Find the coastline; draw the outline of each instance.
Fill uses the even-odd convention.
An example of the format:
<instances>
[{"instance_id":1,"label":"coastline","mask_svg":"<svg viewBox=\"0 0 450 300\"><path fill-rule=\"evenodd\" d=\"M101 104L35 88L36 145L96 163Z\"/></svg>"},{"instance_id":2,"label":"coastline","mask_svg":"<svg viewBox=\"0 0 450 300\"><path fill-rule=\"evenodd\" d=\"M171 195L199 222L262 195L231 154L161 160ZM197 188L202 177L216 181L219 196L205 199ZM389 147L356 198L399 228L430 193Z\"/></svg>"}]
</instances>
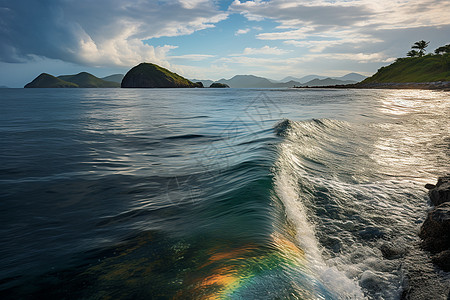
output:
<instances>
[{"instance_id":1,"label":"coastline","mask_svg":"<svg viewBox=\"0 0 450 300\"><path fill-rule=\"evenodd\" d=\"M393 82L389 83L361 83L342 85L316 86L294 86L294 88L305 89L303 88L336 89L416 89L433 90L437 90L450 91L450 81L438 81L434 82L422 82L418 83L414 82L400 83Z\"/></svg>"},{"instance_id":2,"label":"coastline","mask_svg":"<svg viewBox=\"0 0 450 300\"><path fill-rule=\"evenodd\" d=\"M426 268L421 268L413 263L411 268L405 274L407 279L405 288L400 299L408 300L439 299L449 299L450 295L450 288L444 279L443 272L450 272L450 237L449 233L450 223L450 173L438 178L437 184L426 184L425 187L429 190L428 195L431 205L426 218L422 224L418 234L421 239L419 247L426 251L433 265ZM412 256L412 260L417 259Z\"/></svg>"}]
</instances>

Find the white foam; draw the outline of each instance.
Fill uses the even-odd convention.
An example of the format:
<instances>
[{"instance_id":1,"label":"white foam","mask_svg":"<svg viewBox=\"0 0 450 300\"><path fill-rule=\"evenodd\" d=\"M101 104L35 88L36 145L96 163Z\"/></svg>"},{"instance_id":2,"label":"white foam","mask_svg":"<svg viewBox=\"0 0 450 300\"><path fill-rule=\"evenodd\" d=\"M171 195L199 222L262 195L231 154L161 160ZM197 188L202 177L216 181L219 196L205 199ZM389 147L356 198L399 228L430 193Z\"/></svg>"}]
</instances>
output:
<instances>
[{"instance_id":1,"label":"white foam","mask_svg":"<svg viewBox=\"0 0 450 300\"><path fill-rule=\"evenodd\" d=\"M307 209L300 198L299 183L302 176L307 176L304 171L300 166L295 154L295 143L290 143L288 140L281 143L278 150L279 156L275 165L274 178L275 191L278 197L284 204L286 216L296 226L296 236L298 244L305 253L309 268L328 290L334 294L340 299L363 299L365 298L361 288L356 281L349 278L341 271L334 266L331 267L327 265L322 256L322 251L315 234L315 229L313 225L308 219Z\"/></svg>"}]
</instances>

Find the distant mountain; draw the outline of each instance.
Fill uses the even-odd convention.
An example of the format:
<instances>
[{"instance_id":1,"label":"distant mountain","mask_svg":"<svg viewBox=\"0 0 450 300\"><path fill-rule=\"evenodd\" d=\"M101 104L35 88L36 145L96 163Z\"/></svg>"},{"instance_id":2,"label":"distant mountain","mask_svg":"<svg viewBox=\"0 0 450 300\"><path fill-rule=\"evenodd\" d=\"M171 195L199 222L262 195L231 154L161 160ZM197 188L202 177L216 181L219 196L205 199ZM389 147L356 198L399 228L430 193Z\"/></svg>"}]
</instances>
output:
<instances>
[{"instance_id":1,"label":"distant mountain","mask_svg":"<svg viewBox=\"0 0 450 300\"><path fill-rule=\"evenodd\" d=\"M301 83L305 83L314 79L323 79L327 78L327 76L313 75L309 75L299 78L291 76L286 77L281 80L282 82L293 81Z\"/></svg>"},{"instance_id":2,"label":"distant mountain","mask_svg":"<svg viewBox=\"0 0 450 300\"><path fill-rule=\"evenodd\" d=\"M363 80L367 77L357 73L350 73L340 77L334 77L318 75L309 75L299 78L291 76L286 77L281 80L281 82L294 81L302 83L306 83L311 81L314 79L320 79L320 80L329 78L334 79L345 81L353 81L358 82Z\"/></svg>"},{"instance_id":3,"label":"distant mountain","mask_svg":"<svg viewBox=\"0 0 450 300\"><path fill-rule=\"evenodd\" d=\"M237 75L228 80L222 79L218 81L217 82L225 84L233 88L266 88L275 87L275 84L271 82L267 79L262 77L258 77L253 75Z\"/></svg>"},{"instance_id":4,"label":"distant mountain","mask_svg":"<svg viewBox=\"0 0 450 300\"><path fill-rule=\"evenodd\" d=\"M314 78L304 83L303 84L301 80L307 79L311 77L315 77L317 75L310 75L300 78L296 78L298 80L292 80L285 82L278 82L269 80L269 79L252 75L237 75L229 79L221 79L216 82L226 84L233 88L290 88L296 86L315 86L336 85L356 83L356 81L346 80L342 80L324 77L325 76L318 76L322 79ZM296 77L287 77L282 80L292 78Z\"/></svg>"},{"instance_id":5,"label":"distant mountain","mask_svg":"<svg viewBox=\"0 0 450 300\"><path fill-rule=\"evenodd\" d=\"M66 75L58 76L59 79L69 82L71 82L77 85L81 88L116 88L120 86L121 85L116 82L106 81L99 78L89 73L85 72L82 72L75 75Z\"/></svg>"},{"instance_id":6,"label":"distant mountain","mask_svg":"<svg viewBox=\"0 0 450 300\"><path fill-rule=\"evenodd\" d=\"M6 86L1 85L3 86L0 86L0 88L10 88Z\"/></svg>"},{"instance_id":7,"label":"distant mountain","mask_svg":"<svg viewBox=\"0 0 450 300\"><path fill-rule=\"evenodd\" d=\"M115 74L111 75L101 78L102 80L107 81L115 82L120 84L121 83L124 76L124 74Z\"/></svg>"},{"instance_id":8,"label":"distant mountain","mask_svg":"<svg viewBox=\"0 0 450 300\"><path fill-rule=\"evenodd\" d=\"M31 82L25 85L24 88L77 88L78 86L79 85L69 82L65 81L61 79L46 73L42 73Z\"/></svg>"},{"instance_id":9,"label":"distant mountain","mask_svg":"<svg viewBox=\"0 0 450 300\"><path fill-rule=\"evenodd\" d=\"M129 70L123 79L121 85L122 88L189 88L200 87L200 85L196 84L181 76L157 65L150 63L142 63Z\"/></svg>"},{"instance_id":10,"label":"distant mountain","mask_svg":"<svg viewBox=\"0 0 450 300\"><path fill-rule=\"evenodd\" d=\"M193 79L189 79L190 81L195 82L202 82L202 84L206 87L208 87L213 83L215 82L211 80L207 80Z\"/></svg>"},{"instance_id":11,"label":"distant mountain","mask_svg":"<svg viewBox=\"0 0 450 300\"><path fill-rule=\"evenodd\" d=\"M300 86L324 86L337 85L352 84L356 83L356 81L346 80L341 80L330 78L327 78L323 79L314 79L303 84Z\"/></svg>"},{"instance_id":12,"label":"distant mountain","mask_svg":"<svg viewBox=\"0 0 450 300\"><path fill-rule=\"evenodd\" d=\"M368 77L357 73L350 73L341 77L333 77L333 79L344 80L344 81L347 80L359 82L367 78Z\"/></svg>"}]
</instances>

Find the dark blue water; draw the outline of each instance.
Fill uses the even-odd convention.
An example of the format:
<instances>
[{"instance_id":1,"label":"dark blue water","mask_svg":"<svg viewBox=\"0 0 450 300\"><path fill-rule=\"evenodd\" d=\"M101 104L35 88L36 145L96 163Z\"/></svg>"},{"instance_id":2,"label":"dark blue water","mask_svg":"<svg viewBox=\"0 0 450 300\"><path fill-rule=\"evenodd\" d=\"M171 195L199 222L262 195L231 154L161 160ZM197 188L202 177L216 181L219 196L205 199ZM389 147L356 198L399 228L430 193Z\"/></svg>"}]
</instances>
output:
<instances>
[{"instance_id":1,"label":"dark blue water","mask_svg":"<svg viewBox=\"0 0 450 300\"><path fill-rule=\"evenodd\" d=\"M445 274L436 275L426 253L419 249L417 232L428 208L425 185L450 170L449 94L445 92L373 90L307 90L175 89L127 90L117 89L0 89L0 296L11 298L77 298L282 299L398 299L406 287L408 274L418 269L423 273L430 272L434 284L445 286L449 282ZM397 250L395 257L386 257L381 249Z\"/></svg>"}]
</instances>

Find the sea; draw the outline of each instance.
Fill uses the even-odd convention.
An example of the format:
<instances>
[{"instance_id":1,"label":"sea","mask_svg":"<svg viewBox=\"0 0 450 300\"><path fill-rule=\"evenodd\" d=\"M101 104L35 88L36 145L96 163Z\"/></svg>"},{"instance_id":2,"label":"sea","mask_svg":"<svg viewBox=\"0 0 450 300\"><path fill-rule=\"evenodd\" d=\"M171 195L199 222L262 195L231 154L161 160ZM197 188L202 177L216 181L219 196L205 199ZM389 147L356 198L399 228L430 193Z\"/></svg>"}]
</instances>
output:
<instances>
[{"instance_id":1,"label":"sea","mask_svg":"<svg viewBox=\"0 0 450 300\"><path fill-rule=\"evenodd\" d=\"M450 172L450 93L442 91L408 90L278 89L0 89L0 298L5 299L400 299L417 283L442 291L442 299L446 299L450 280L448 274L438 270L431 262L429 253L421 250L418 233L430 207L425 185Z\"/></svg>"}]
</instances>

